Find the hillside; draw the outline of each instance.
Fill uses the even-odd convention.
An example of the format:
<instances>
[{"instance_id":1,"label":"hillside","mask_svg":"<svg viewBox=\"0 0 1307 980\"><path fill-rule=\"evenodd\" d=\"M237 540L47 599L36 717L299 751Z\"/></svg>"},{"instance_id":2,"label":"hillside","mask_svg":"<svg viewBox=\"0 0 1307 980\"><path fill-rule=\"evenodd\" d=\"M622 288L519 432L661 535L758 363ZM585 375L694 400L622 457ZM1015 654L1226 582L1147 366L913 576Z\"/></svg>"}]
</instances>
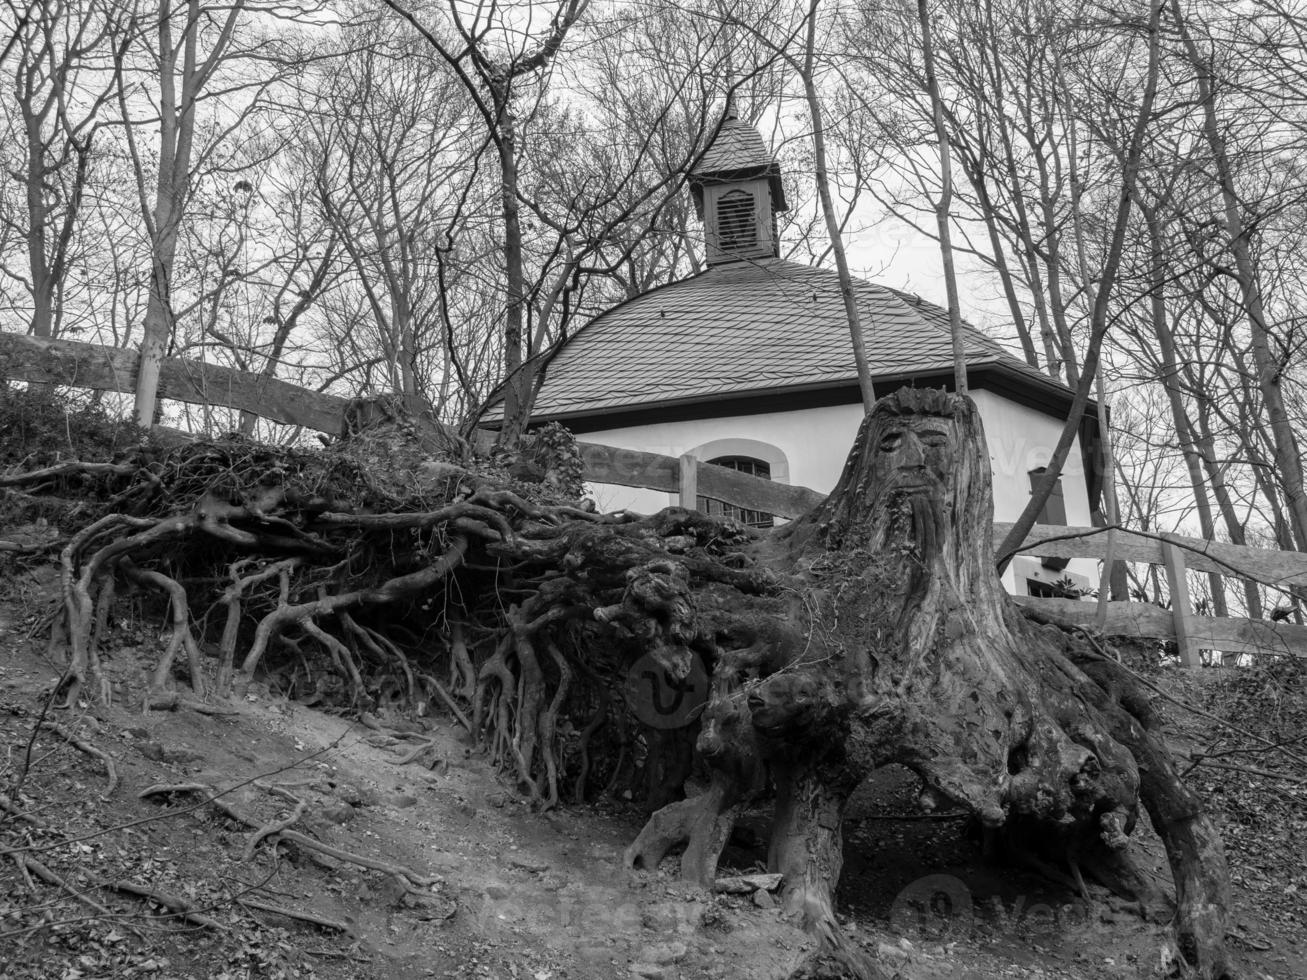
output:
<instances>
[{"instance_id":1,"label":"hillside","mask_svg":"<svg viewBox=\"0 0 1307 980\"><path fill-rule=\"evenodd\" d=\"M760 895L703 895L662 873L624 873L619 858L644 816L622 799L533 813L451 720L437 715L382 731L259 688L229 708L142 712L137 698L45 716L59 728L37 728L59 673L36 632L47 597L39 570L10 577L0 616L0 720L6 790L0 827L9 864L0 906L5 978L176 977L469 978L784 978L811 941ZM922 820L914 811L913 779L891 774L854 801L840 898L854 936L897 966L904 979L1016 977L1085 980L1163 976L1167 931L1095 891L1092 907L1039 876L987 865L959 821ZM1237 879L1239 947L1255 975L1284 980L1307 976L1300 895L1307 882L1296 859L1306 839L1303 785L1249 783L1244 777L1206 783L1225 805L1226 832ZM973 895L974 913L924 921L926 933L898 934L894 900L916 881L939 873L957 877ZM408 880L287 841L265 843L243 861L252 832L190 790L140 797L150 786L207 785L240 817L267 826L302 810L293 827L328 846L403 871ZM152 636L124 623L108 665L117 690L128 691L147 667ZM160 901L113 889L121 881L186 904L199 920L183 921ZM104 763L69 744L63 731L112 759L119 782L108 795ZM735 845L727 857L740 872L759 869L763 851ZM40 867L84 897L75 898L41 878ZM256 906L294 910L295 919Z\"/></svg>"}]
</instances>

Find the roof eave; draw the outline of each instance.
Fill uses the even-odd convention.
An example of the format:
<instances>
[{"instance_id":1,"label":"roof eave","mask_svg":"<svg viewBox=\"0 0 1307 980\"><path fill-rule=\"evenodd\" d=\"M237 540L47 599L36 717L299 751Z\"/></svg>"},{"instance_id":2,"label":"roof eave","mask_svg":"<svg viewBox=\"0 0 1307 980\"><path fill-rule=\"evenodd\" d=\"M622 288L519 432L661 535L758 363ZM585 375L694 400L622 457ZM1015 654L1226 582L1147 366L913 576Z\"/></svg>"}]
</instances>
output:
<instances>
[{"instance_id":1,"label":"roof eave","mask_svg":"<svg viewBox=\"0 0 1307 980\"><path fill-rule=\"evenodd\" d=\"M592 420L619 413L623 414L682 408L698 405L720 407L723 403L740 402L767 396L779 397L820 392L857 391L856 375L788 386L693 394L679 397L601 406L590 406L553 411L538 408L532 415L533 422ZM1075 394L1061 383L1051 378L1045 379L1022 370L1017 366L996 358L978 358L968 363L969 371L981 375L994 373L1010 384L1044 396L1039 402L1047 400L1061 403L1069 409ZM878 387L916 380L934 379L944 377L945 371L914 369L874 374L873 381ZM1091 400L1086 408L1086 414L1096 411L1096 404Z\"/></svg>"}]
</instances>

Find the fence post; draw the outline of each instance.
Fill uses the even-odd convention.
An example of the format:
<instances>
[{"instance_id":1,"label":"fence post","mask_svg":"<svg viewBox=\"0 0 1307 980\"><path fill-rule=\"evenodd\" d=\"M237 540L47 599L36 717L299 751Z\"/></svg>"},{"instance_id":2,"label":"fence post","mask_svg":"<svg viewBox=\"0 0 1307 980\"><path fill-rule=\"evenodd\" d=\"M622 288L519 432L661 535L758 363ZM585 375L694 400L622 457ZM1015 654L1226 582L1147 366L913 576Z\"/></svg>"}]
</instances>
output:
<instances>
[{"instance_id":1,"label":"fence post","mask_svg":"<svg viewBox=\"0 0 1307 980\"><path fill-rule=\"evenodd\" d=\"M1178 650L1182 664L1187 667L1201 667L1200 654L1193 636L1193 618L1187 586L1186 569L1183 549L1168 541L1162 541L1161 547L1171 598L1171 605Z\"/></svg>"},{"instance_id":2,"label":"fence post","mask_svg":"<svg viewBox=\"0 0 1307 980\"><path fill-rule=\"evenodd\" d=\"M682 507L692 510L697 509L697 468L698 462L695 456L688 454L679 456L679 502Z\"/></svg>"}]
</instances>

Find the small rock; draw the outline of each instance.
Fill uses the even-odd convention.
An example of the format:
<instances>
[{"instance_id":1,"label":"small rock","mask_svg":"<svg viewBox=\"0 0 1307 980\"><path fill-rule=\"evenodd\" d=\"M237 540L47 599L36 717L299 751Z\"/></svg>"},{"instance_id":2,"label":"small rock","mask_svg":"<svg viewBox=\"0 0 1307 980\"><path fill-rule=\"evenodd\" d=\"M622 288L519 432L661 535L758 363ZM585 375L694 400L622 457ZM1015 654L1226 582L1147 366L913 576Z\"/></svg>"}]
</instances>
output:
<instances>
[{"instance_id":1,"label":"small rock","mask_svg":"<svg viewBox=\"0 0 1307 980\"><path fill-rule=\"evenodd\" d=\"M356 815L355 807L343 801L324 805L320 812L322 819L334 824L344 824L352 820Z\"/></svg>"},{"instance_id":2,"label":"small rock","mask_svg":"<svg viewBox=\"0 0 1307 980\"><path fill-rule=\"evenodd\" d=\"M669 942L645 947L641 952L640 957L641 961L656 964L666 964L678 962L686 957L688 950L687 944L680 942Z\"/></svg>"},{"instance_id":3,"label":"small rock","mask_svg":"<svg viewBox=\"0 0 1307 980\"><path fill-rule=\"evenodd\" d=\"M908 951L899 946L882 942L877 944L877 951L878 957L888 963L901 965L909 959Z\"/></svg>"},{"instance_id":4,"label":"small rock","mask_svg":"<svg viewBox=\"0 0 1307 980\"><path fill-rule=\"evenodd\" d=\"M496 808L502 808L508 803L508 796L504 793L492 793L487 795L486 802Z\"/></svg>"},{"instance_id":5,"label":"small rock","mask_svg":"<svg viewBox=\"0 0 1307 980\"><path fill-rule=\"evenodd\" d=\"M783 875L778 873L769 874L754 874L719 878L714 883L714 891L731 894L746 894L760 889L770 891L779 887L783 879Z\"/></svg>"},{"instance_id":6,"label":"small rock","mask_svg":"<svg viewBox=\"0 0 1307 980\"><path fill-rule=\"evenodd\" d=\"M761 909L772 909L776 907L776 902L770 892L762 889L753 893L752 900L754 905Z\"/></svg>"},{"instance_id":7,"label":"small rock","mask_svg":"<svg viewBox=\"0 0 1307 980\"><path fill-rule=\"evenodd\" d=\"M547 862L522 858L513 858L508 861L509 866L526 872L540 874L549 870L550 866Z\"/></svg>"},{"instance_id":8,"label":"small rock","mask_svg":"<svg viewBox=\"0 0 1307 980\"><path fill-rule=\"evenodd\" d=\"M638 962L630 965L630 972L633 976L644 978L648 980L668 980L673 974L669 967L657 964Z\"/></svg>"},{"instance_id":9,"label":"small rock","mask_svg":"<svg viewBox=\"0 0 1307 980\"><path fill-rule=\"evenodd\" d=\"M306 850L306 856L311 862L328 871L334 871L338 870L343 866L343 862L329 855L324 854L315 850Z\"/></svg>"},{"instance_id":10,"label":"small rock","mask_svg":"<svg viewBox=\"0 0 1307 980\"><path fill-rule=\"evenodd\" d=\"M333 793L337 798L353 807L364 807L376 805L376 794L369 790L350 783L337 783L333 789Z\"/></svg>"},{"instance_id":11,"label":"small rock","mask_svg":"<svg viewBox=\"0 0 1307 980\"><path fill-rule=\"evenodd\" d=\"M374 895L386 906L398 906L402 904L408 892L407 888L393 877L387 877L373 886Z\"/></svg>"},{"instance_id":12,"label":"small rock","mask_svg":"<svg viewBox=\"0 0 1307 980\"><path fill-rule=\"evenodd\" d=\"M152 761L171 764L186 764L200 761L205 757L202 753L182 747L167 746L157 741L143 741L137 745L138 751L146 758Z\"/></svg>"},{"instance_id":13,"label":"small rock","mask_svg":"<svg viewBox=\"0 0 1307 980\"><path fill-rule=\"evenodd\" d=\"M406 809L417 805L418 801L416 797L409 794L396 794L390 801L391 805L398 809Z\"/></svg>"},{"instance_id":14,"label":"small rock","mask_svg":"<svg viewBox=\"0 0 1307 980\"><path fill-rule=\"evenodd\" d=\"M421 478L425 481L433 483L438 482L460 480L470 475L466 469L448 462L436 460L429 460L418 465L418 472Z\"/></svg>"}]
</instances>

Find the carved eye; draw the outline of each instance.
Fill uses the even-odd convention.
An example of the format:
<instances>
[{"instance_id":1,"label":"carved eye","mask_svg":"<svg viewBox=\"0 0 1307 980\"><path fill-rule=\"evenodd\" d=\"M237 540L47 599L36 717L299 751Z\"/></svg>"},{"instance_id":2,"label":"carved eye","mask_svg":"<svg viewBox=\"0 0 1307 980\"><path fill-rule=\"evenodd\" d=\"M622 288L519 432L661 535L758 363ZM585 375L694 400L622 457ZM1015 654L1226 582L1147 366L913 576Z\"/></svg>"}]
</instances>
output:
<instances>
[{"instance_id":1,"label":"carved eye","mask_svg":"<svg viewBox=\"0 0 1307 980\"><path fill-rule=\"evenodd\" d=\"M901 445L903 437L903 433L895 431L896 432L889 432L882 436L878 447L883 451L892 451L896 449Z\"/></svg>"},{"instance_id":2,"label":"carved eye","mask_svg":"<svg viewBox=\"0 0 1307 980\"><path fill-rule=\"evenodd\" d=\"M946 446L948 441L947 434L938 430L927 430L920 433L920 439L925 446L932 448L942 448Z\"/></svg>"}]
</instances>

